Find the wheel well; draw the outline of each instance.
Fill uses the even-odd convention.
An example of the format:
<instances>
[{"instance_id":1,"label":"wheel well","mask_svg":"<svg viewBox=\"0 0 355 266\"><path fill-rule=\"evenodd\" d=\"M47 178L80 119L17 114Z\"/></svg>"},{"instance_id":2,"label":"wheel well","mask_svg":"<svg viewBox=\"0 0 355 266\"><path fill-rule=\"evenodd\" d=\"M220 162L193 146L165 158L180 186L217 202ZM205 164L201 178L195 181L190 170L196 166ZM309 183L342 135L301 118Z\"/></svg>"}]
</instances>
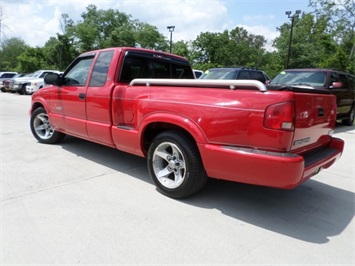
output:
<instances>
[{"instance_id":1,"label":"wheel well","mask_svg":"<svg viewBox=\"0 0 355 266\"><path fill-rule=\"evenodd\" d=\"M167 123L162 123L156 122L158 123L153 123L148 126L144 131L142 139L142 149L145 155L146 154L147 154L150 146L154 138L159 134L164 131L170 130L174 130L183 134L190 138L196 143L196 141L193 137L188 131L181 127L173 124Z\"/></svg>"},{"instance_id":2,"label":"wheel well","mask_svg":"<svg viewBox=\"0 0 355 266\"><path fill-rule=\"evenodd\" d=\"M37 108L44 107L41 103L34 103L31 110L31 113L33 113Z\"/></svg>"}]
</instances>

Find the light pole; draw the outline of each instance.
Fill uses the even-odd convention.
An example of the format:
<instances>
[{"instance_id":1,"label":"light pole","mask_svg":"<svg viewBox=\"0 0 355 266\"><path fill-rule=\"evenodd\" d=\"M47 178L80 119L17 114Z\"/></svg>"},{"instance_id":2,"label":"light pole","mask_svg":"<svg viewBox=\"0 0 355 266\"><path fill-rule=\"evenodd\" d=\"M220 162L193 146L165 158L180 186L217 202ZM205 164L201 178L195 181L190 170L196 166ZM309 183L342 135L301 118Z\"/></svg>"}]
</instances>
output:
<instances>
[{"instance_id":1,"label":"light pole","mask_svg":"<svg viewBox=\"0 0 355 266\"><path fill-rule=\"evenodd\" d=\"M172 53L172 32L174 31L175 27L176 26L167 26L168 31L169 29L170 35L170 53Z\"/></svg>"},{"instance_id":2,"label":"light pole","mask_svg":"<svg viewBox=\"0 0 355 266\"><path fill-rule=\"evenodd\" d=\"M294 15L291 16L292 11L286 11L285 14L291 19L291 23L290 36L288 47L288 52L286 65L286 69L288 68L289 64L290 55L291 49L292 37L293 31L294 21L297 16L298 19L300 12L301 14L301 10L296 10Z\"/></svg>"}]
</instances>

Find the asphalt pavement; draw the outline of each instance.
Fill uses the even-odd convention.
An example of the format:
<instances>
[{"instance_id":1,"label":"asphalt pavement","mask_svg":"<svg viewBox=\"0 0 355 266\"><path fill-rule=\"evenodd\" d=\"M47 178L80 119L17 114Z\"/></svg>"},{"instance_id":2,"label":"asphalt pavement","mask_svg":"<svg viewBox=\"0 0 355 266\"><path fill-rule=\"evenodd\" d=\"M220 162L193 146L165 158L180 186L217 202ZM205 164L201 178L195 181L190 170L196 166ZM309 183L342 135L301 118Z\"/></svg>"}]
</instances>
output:
<instances>
[{"instance_id":1,"label":"asphalt pavement","mask_svg":"<svg viewBox=\"0 0 355 266\"><path fill-rule=\"evenodd\" d=\"M311 265L355 265L354 219L355 207L354 195L355 185L355 127L336 126L335 136L345 140L345 150L341 159L333 165L294 190L280 190L215 180L211 180L203 191L185 200L175 200L158 193L148 175L145 159L72 137L66 137L62 143L54 145L39 144L30 132L29 123L30 96L7 93L0 93L1 213L1 236L0 265L72 265L76 264L107 265Z\"/></svg>"}]
</instances>

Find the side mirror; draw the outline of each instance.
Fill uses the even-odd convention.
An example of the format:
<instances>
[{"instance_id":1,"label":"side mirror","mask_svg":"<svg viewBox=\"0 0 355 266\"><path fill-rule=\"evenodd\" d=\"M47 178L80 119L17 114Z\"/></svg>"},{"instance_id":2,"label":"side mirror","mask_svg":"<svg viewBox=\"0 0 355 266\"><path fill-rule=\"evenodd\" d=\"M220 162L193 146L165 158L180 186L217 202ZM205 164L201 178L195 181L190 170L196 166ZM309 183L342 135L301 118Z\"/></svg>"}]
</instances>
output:
<instances>
[{"instance_id":1,"label":"side mirror","mask_svg":"<svg viewBox=\"0 0 355 266\"><path fill-rule=\"evenodd\" d=\"M55 85L60 85L61 78L58 74L54 73L49 73L44 77L44 81L46 84Z\"/></svg>"},{"instance_id":2,"label":"side mirror","mask_svg":"<svg viewBox=\"0 0 355 266\"><path fill-rule=\"evenodd\" d=\"M341 82L333 82L332 86L330 87L333 88L342 88L343 87L343 83Z\"/></svg>"},{"instance_id":3,"label":"side mirror","mask_svg":"<svg viewBox=\"0 0 355 266\"><path fill-rule=\"evenodd\" d=\"M266 80L265 83L265 85L269 85L271 80Z\"/></svg>"}]
</instances>

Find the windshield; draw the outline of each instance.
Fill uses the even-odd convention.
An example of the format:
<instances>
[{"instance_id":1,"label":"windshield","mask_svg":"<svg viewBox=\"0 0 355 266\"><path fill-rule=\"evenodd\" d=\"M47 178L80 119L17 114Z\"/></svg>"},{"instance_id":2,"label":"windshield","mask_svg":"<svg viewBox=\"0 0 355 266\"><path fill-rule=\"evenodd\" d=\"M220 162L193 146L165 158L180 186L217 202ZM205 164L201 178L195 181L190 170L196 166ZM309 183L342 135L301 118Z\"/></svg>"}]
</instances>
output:
<instances>
[{"instance_id":1,"label":"windshield","mask_svg":"<svg viewBox=\"0 0 355 266\"><path fill-rule=\"evenodd\" d=\"M236 71L235 70L227 69L212 69L214 70L209 70L204 73L200 78L201 79L235 79L236 73Z\"/></svg>"},{"instance_id":2,"label":"windshield","mask_svg":"<svg viewBox=\"0 0 355 266\"><path fill-rule=\"evenodd\" d=\"M42 72L43 71L37 71L33 73L29 76L31 77L35 77L39 76Z\"/></svg>"},{"instance_id":3,"label":"windshield","mask_svg":"<svg viewBox=\"0 0 355 266\"><path fill-rule=\"evenodd\" d=\"M322 71L316 71L318 72L312 71L284 71L280 73L270 82L270 85L284 84L289 85L308 85L317 87L321 87L325 85L326 79L326 72Z\"/></svg>"}]
</instances>

